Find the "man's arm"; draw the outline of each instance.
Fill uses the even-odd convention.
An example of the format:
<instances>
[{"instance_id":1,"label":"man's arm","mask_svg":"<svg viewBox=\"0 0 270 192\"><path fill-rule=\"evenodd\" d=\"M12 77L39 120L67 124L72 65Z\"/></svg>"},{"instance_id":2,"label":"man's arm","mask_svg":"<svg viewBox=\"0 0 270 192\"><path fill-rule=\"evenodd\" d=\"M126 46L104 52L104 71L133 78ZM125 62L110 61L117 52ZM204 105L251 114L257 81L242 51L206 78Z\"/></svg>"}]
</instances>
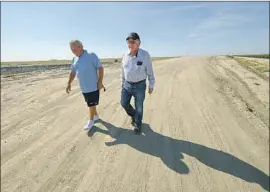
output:
<instances>
[{"instance_id":1,"label":"man's arm","mask_svg":"<svg viewBox=\"0 0 270 192\"><path fill-rule=\"evenodd\" d=\"M74 64L74 59L76 58L73 57L71 66L70 67L70 71L68 85L70 85L75 78L76 74L76 70Z\"/></svg>"},{"instance_id":2,"label":"man's arm","mask_svg":"<svg viewBox=\"0 0 270 192\"><path fill-rule=\"evenodd\" d=\"M121 75L121 83L122 87L123 87L125 79L124 72L124 70L122 66L121 69L122 67L121 72L122 70Z\"/></svg>"},{"instance_id":3,"label":"man's arm","mask_svg":"<svg viewBox=\"0 0 270 192\"><path fill-rule=\"evenodd\" d=\"M76 76L76 70L73 64L71 66L71 70L69 75L69 79L67 84L66 91L68 94L71 90L71 84L75 78Z\"/></svg>"},{"instance_id":4,"label":"man's arm","mask_svg":"<svg viewBox=\"0 0 270 192\"><path fill-rule=\"evenodd\" d=\"M76 72L71 71L69 75L68 85L70 85L72 83L76 76Z\"/></svg>"},{"instance_id":5,"label":"man's arm","mask_svg":"<svg viewBox=\"0 0 270 192\"><path fill-rule=\"evenodd\" d=\"M151 58L149 53L147 53L146 58L146 72L148 77L149 85L149 89L153 89L155 84L155 76L153 71L152 62Z\"/></svg>"},{"instance_id":6,"label":"man's arm","mask_svg":"<svg viewBox=\"0 0 270 192\"><path fill-rule=\"evenodd\" d=\"M124 55L122 58L121 74L121 86L123 87L125 79L124 70L123 66L124 60Z\"/></svg>"},{"instance_id":7,"label":"man's arm","mask_svg":"<svg viewBox=\"0 0 270 192\"><path fill-rule=\"evenodd\" d=\"M99 81L102 85L103 82L104 70L104 69L102 66L98 68L98 83Z\"/></svg>"},{"instance_id":8,"label":"man's arm","mask_svg":"<svg viewBox=\"0 0 270 192\"><path fill-rule=\"evenodd\" d=\"M92 53L95 58L95 67L97 68L98 72L98 89L100 89L104 86L103 85L104 69L100 60L96 54Z\"/></svg>"}]
</instances>

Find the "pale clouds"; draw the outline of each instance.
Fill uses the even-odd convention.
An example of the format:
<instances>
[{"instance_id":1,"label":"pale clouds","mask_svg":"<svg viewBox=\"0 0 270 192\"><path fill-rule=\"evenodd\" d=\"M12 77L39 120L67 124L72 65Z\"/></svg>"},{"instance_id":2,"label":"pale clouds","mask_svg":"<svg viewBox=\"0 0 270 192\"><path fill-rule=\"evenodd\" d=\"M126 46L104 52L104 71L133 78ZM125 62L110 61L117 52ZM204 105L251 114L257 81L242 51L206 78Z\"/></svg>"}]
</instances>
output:
<instances>
[{"instance_id":1,"label":"pale clouds","mask_svg":"<svg viewBox=\"0 0 270 192\"><path fill-rule=\"evenodd\" d=\"M227 7L218 7L214 14L214 15L202 20L199 24L199 25L193 27L188 35L189 38L199 38L208 36L217 36L238 29L238 27L248 26L250 24L254 23L258 19L257 17L260 12L260 7L254 7L253 9L249 6L241 8L241 12L240 10L231 6L231 8Z\"/></svg>"}]
</instances>

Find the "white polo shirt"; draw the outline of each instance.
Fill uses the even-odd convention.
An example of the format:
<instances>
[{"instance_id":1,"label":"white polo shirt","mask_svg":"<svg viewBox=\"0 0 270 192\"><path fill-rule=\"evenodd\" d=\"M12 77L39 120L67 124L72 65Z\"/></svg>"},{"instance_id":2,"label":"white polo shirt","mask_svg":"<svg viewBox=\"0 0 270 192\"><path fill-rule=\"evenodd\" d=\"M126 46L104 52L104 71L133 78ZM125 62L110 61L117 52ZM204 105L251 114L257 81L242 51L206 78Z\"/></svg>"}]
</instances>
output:
<instances>
[{"instance_id":1,"label":"white polo shirt","mask_svg":"<svg viewBox=\"0 0 270 192\"><path fill-rule=\"evenodd\" d=\"M152 61L150 56L148 52L142 49L138 49L137 56L132 56L130 52L125 53L122 59L122 69L121 82L123 86L124 81L131 82L138 82L144 80L148 77L149 84L149 88L153 88L155 83L155 78L152 65Z\"/></svg>"}]
</instances>

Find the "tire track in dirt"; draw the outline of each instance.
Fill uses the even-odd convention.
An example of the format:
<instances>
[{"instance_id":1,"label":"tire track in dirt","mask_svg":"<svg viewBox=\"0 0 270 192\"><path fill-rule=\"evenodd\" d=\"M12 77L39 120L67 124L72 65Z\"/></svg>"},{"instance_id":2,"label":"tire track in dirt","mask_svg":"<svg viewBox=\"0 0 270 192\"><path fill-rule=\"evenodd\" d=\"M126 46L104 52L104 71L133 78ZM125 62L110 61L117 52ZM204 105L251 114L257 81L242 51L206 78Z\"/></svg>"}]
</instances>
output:
<instances>
[{"instance_id":1,"label":"tire track in dirt","mask_svg":"<svg viewBox=\"0 0 270 192\"><path fill-rule=\"evenodd\" d=\"M219 86L218 90L224 97L226 101L227 105L233 109L231 112L236 116L237 116L241 125L245 125L243 131L250 135L252 139L256 139L255 143L261 143L265 146L265 150L269 151L269 148L267 144L269 142L269 138L265 135L265 131L268 131L269 122L265 122L265 118L262 118L262 116L269 118L269 111L264 108L259 106L258 101L254 96L248 94L246 90L247 88L240 83L243 81L238 81L239 76L235 81L231 80L233 77L230 76L230 73L215 60L213 60L210 65L212 72L210 72L216 80ZM250 112L246 106L254 106L258 114L264 114L262 115L256 115L256 112ZM219 69L214 68L219 66ZM255 101L258 104L254 104ZM250 99L252 101L250 104Z\"/></svg>"},{"instance_id":2,"label":"tire track in dirt","mask_svg":"<svg viewBox=\"0 0 270 192\"><path fill-rule=\"evenodd\" d=\"M250 86L256 87L252 84L248 85L246 81L239 77L236 72L233 71L230 67L229 62L235 62L232 60L223 58L219 58L219 60L216 58L213 63L216 63L216 67L219 67L223 68L224 73L225 72L229 78L230 79L226 79L232 87L232 88L238 92L238 97L247 105L248 110L252 112L257 116L269 127L269 115L267 115L269 111L269 99L268 97L266 98L262 96L251 87ZM237 86L233 84L233 81L238 82ZM233 63L235 64L230 66L236 66L239 64L235 63ZM223 62L224 64L218 64L220 63L218 62ZM225 61L226 61L226 65L224 65ZM242 92L240 96L239 92Z\"/></svg>"}]
</instances>

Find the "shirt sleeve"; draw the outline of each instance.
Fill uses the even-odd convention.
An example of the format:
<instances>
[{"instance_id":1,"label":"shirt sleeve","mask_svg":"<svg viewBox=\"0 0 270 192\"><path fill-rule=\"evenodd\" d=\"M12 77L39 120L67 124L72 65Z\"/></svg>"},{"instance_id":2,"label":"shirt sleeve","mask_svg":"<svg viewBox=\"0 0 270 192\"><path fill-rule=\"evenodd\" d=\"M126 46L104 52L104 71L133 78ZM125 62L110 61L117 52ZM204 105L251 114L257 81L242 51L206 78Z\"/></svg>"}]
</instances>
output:
<instances>
[{"instance_id":1,"label":"shirt sleeve","mask_svg":"<svg viewBox=\"0 0 270 192\"><path fill-rule=\"evenodd\" d=\"M97 69L98 69L103 66L102 65L102 64L100 60L96 54L94 53L92 53L92 54L94 58L94 64Z\"/></svg>"},{"instance_id":2,"label":"shirt sleeve","mask_svg":"<svg viewBox=\"0 0 270 192\"><path fill-rule=\"evenodd\" d=\"M123 85L125 80L125 77L123 65L125 57L125 55L123 55L122 59L121 72L121 85Z\"/></svg>"},{"instance_id":3,"label":"shirt sleeve","mask_svg":"<svg viewBox=\"0 0 270 192\"><path fill-rule=\"evenodd\" d=\"M155 77L152 64L152 61L149 53L147 53L146 56L146 71L148 78L149 84L149 88L154 88L155 82Z\"/></svg>"}]
</instances>

